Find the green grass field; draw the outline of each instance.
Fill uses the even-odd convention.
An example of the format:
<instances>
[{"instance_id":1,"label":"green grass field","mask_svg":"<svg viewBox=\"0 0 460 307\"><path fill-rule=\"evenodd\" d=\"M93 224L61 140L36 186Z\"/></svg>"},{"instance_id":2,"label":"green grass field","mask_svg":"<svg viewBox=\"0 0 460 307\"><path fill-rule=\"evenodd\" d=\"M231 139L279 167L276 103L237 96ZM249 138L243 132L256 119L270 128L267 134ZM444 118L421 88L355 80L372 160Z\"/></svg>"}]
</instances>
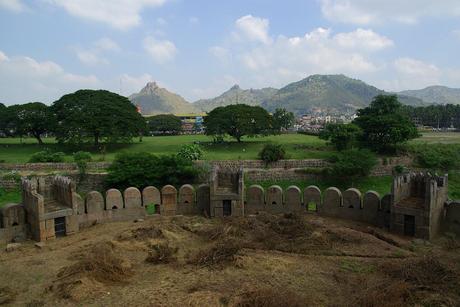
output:
<instances>
[{"instance_id":1,"label":"green grass field","mask_svg":"<svg viewBox=\"0 0 460 307\"><path fill-rule=\"evenodd\" d=\"M142 144L136 139L130 144L122 144L107 146L105 156L96 150L89 148L75 148L72 150L63 148L56 144L53 138L44 139L45 145L39 146L35 140L30 138L25 139L11 138L6 138L0 139L0 160L9 163L22 163L27 162L33 153L49 148L54 151L63 151L67 153L66 160L71 161L71 156L72 152L80 150L87 150L92 152L94 161L112 161L117 153L122 152L148 152L156 154L173 154L177 152L182 145L197 142L201 143L205 151L205 159L212 160L257 159L258 153L265 143L274 143L283 144L287 150L288 158L294 159L323 158L330 156L331 152L331 148L327 147L325 142L314 136L303 135L299 134L291 134L287 135L283 135L254 138L244 138L243 142L239 143L229 140L230 142L222 144L213 144L211 137L200 135L165 136L149 137L144 137Z\"/></svg>"},{"instance_id":2,"label":"green grass field","mask_svg":"<svg viewBox=\"0 0 460 307\"><path fill-rule=\"evenodd\" d=\"M161 136L153 137L145 137L141 143L136 138L131 144L120 144L107 146L104 155L98 150L90 147L76 148L64 148L55 143L54 138L44 139L45 145L39 146L35 139L29 138L22 139L16 138L0 138L0 161L10 163L22 163L27 162L33 153L49 148L54 151L65 151L67 161L72 161L71 153L80 150L92 151L94 161L112 161L118 152L148 152L156 154L175 154L182 145L200 142L205 150L205 159L214 160L257 159L258 153L265 143L271 143L284 144L288 157L292 159L325 158L330 156L333 150L325 142L314 136L298 134L281 135L253 138L244 138L242 143L238 143L229 139L223 144L212 144L212 138L202 135ZM445 133L432 132L424 133L421 138L411 141L410 144L419 144L424 143L433 144L437 143L450 144L460 144L460 133Z\"/></svg>"}]
</instances>

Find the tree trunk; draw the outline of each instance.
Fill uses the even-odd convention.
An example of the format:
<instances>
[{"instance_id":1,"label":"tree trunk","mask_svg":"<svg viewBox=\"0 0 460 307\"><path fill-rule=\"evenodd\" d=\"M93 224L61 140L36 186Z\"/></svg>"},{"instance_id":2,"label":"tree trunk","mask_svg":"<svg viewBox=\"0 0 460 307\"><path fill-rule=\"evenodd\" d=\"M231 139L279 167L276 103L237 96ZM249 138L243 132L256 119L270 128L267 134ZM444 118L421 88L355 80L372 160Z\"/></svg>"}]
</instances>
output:
<instances>
[{"instance_id":1,"label":"tree trunk","mask_svg":"<svg viewBox=\"0 0 460 307\"><path fill-rule=\"evenodd\" d=\"M94 144L96 147L99 146L99 133L95 133L94 136Z\"/></svg>"}]
</instances>

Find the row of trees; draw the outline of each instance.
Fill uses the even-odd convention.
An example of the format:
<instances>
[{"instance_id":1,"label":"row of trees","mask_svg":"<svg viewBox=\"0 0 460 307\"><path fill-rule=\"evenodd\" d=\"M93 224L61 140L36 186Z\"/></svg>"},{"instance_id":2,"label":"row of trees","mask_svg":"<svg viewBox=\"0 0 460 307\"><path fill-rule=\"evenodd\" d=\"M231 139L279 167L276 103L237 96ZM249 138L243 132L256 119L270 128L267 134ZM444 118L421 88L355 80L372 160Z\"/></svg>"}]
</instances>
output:
<instances>
[{"instance_id":1,"label":"row of trees","mask_svg":"<svg viewBox=\"0 0 460 307\"><path fill-rule=\"evenodd\" d=\"M125 97L103 90L81 90L71 94L65 95L50 106L37 102L7 107L0 105L0 134L4 136L21 136L29 135L35 137L40 144L44 135L53 134L59 143L68 143L79 144L91 140L97 146L101 141L111 143L121 141L130 141L132 137L140 135L146 128L145 121L137 111L135 106Z\"/></svg>"},{"instance_id":2,"label":"row of trees","mask_svg":"<svg viewBox=\"0 0 460 307\"><path fill-rule=\"evenodd\" d=\"M414 121L421 125L434 127L437 128L447 128L452 127L460 129L460 105L446 104L448 105L433 105L422 107L404 106L403 111Z\"/></svg>"},{"instance_id":3,"label":"row of trees","mask_svg":"<svg viewBox=\"0 0 460 307\"><path fill-rule=\"evenodd\" d=\"M368 148L374 151L381 153L394 151L398 145L411 139L418 137L419 134L414 124L408 116L403 107L395 95L379 95L374 98L369 107L367 107L358 111L358 116L351 124L328 124L320 134L320 138L328 141L338 149L339 151L356 147Z\"/></svg>"},{"instance_id":4,"label":"row of trees","mask_svg":"<svg viewBox=\"0 0 460 307\"><path fill-rule=\"evenodd\" d=\"M178 134L182 127L181 120L173 115L158 115L145 119L137 112L136 108L127 98L105 90L80 90L74 93L65 95L49 106L39 102L34 102L21 105L5 106L0 103L0 136L32 136L36 138L39 144L43 144L42 138L47 135L54 135L59 143L79 144L89 142L97 146L102 142L106 143L129 142L133 137L148 134ZM204 123L207 134L220 137L227 134L233 137L239 142L244 135L253 136L259 134L270 134L277 133L292 126L294 122L294 115L283 109L278 109L272 116L262 107L252 107L244 104L217 108L210 112Z\"/></svg>"}]
</instances>

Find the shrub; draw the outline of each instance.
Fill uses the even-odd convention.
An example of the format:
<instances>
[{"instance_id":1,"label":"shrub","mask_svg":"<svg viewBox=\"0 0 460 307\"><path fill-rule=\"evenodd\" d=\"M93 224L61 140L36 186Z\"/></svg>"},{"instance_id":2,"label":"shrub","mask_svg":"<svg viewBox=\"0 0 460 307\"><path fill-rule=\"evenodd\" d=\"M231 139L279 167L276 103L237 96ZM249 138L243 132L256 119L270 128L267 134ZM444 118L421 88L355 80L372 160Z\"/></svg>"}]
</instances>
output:
<instances>
[{"instance_id":1,"label":"shrub","mask_svg":"<svg viewBox=\"0 0 460 307\"><path fill-rule=\"evenodd\" d=\"M80 175L84 175L86 172L87 166L87 162L93 161L90 153L88 152L83 151L79 151L75 153L74 152L73 157L74 161L77 165Z\"/></svg>"},{"instance_id":2,"label":"shrub","mask_svg":"<svg viewBox=\"0 0 460 307\"><path fill-rule=\"evenodd\" d=\"M29 163L53 163L64 162L64 158L65 154L62 152L56 152L54 153L47 149L46 150L34 153L30 158L28 162Z\"/></svg>"},{"instance_id":3,"label":"shrub","mask_svg":"<svg viewBox=\"0 0 460 307\"><path fill-rule=\"evenodd\" d=\"M108 186L122 189L132 186L142 188L151 185L160 187L167 184L176 185L193 182L199 173L190 160L186 160L181 158L176 155L164 156L158 156L148 153L124 153L116 156L114 161L109 168L106 183Z\"/></svg>"},{"instance_id":4,"label":"shrub","mask_svg":"<svg viewBox=\"0 0 460 307\"><path fill-rule=\"evenodd\" d=\"M196 144L186 144L188 145L183 145L179 150L177 154L180 158L187 160L193 161L202 159L204 153L200 146Z\"/></svg>"},{"instance_id":5,"label":"shrub","mask_svg":"<svg viewBox=\"0 0 460 307\"><path fill-rule=\"evenodd\" d=\"M426 146L417 150L416 154L417 162L421 167L436 170L449 171L460 167L460 154L459 150L455 146L445 145L437 145L436 147L432 146Z\"/></svg>"},{"instance_id":6,"label":"shrub","mask_svg":"<svg viewBox=\"0 0 460 307\"><path fill-rule=\"evenodd\" d=\"M335 155L330 161L334 163L327 171L328 175L335 177L339 179L345 179L349 178L353 180L360 177L366 177L370 174L372 170L377 164L377 159L375 155L371 151L364 149L359 150L357 149L352 149L343 151Z\"/></svg>"},{"instance_id":7,"label":"shrub","mask_svg":"<svg viewBox=\"0 0 460 307\"><path fill-rule=\"evenodd\" d=\"M266 144L263 148L259 153L259 155L260 159L264 161L266 164L280 160L285 158L286 153L284 148L282 145L278 144Z\"/></svg>"}]
</instances>

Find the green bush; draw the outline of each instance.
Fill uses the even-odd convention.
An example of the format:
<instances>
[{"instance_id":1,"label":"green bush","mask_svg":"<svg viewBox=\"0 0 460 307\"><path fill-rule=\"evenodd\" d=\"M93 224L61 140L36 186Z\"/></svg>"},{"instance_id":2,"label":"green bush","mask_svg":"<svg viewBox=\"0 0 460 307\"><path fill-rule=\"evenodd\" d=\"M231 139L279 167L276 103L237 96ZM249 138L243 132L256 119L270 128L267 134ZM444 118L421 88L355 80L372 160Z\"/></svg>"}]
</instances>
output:
<instances>
[{"instance_id":1,"label":"green bush","mask_svg":"<svg viewBox=\"0 0 460 307\"><path fill-rule=\"evenodd\" d=\"M188 145L183 145L179 150L177 154L179 158L192 161L202 159L204 153L200 146L196 144L186 144Z\"/></svg>"},{"instance_id":2,"label":"green bush","mask_svg":"<svg viewBox=\"0 0 460 307\"><path fill-rule=\"evenodd\" d=\"M337 154L331 159L332 165L329 169L328 167L327 173L329 176L344 180L345 179L349 179L353 180L362 177L368 177L372 170L378 163L376 155L369 150L365 149L357 150L359 149L352 149L350 150L345 150Z\"/></svg>"},{"instance_id":3,"label":"green bush","mask_svg":"<svg viewBox=\"0 0 460 307\"><path fill-rule=\"evenodd\" d=\"M285 158L286 152L283 146L279 144L266 144L259 153L259 158L262 160L267 164L269 163L278 161Z\"/></svg>"},{"instance_id":4,"label":"green bush","mask_svg":"<svg viewBox=\"0 0 460 307\"><path fill-rule=\"evenodd\" d=\"M187 183L193 183L198 174L198 170L194 166L192 161L183 159L176 155L164 156L158 156L148 153L124 153L116 156L114 161L109 168L106 183L107 187L112 187L122 189L133 186L141 189L150 185L156 186L159 188L167 184L176 186Z\"/></svg>"},{"instance_id":5,"label":"green bush","mask_svg":"<svg viewBox=\"0 0 460 307\"><path fill-rule=\"evenodd\" d=\"M447 171L457 169L460 167L460 153L457 147L448 145L442 145L438 144L435 146L425 146L421 148L418 148L416 154L417 162L421 167L434 170L438 170Z\"/></svg>"},{"instance_id":6,"label":"green bush","mask_svg":"<svg viewBox=\"0 0 460 307\"><path fill-rule=\"evenodd\" d=\"M65 154L62 152L52 152L48 149L46 149L46 150L34 153L30 158L28 162L29 163L55 163L64 162L64 158Z\"/></svg>"},{"instance_id":7,"label":"green bush","mask_svg":"<svg viewBox=\"0 0 460 307\"><path fill-rule=\"evenodd\" d=\"M79 151L73 154L73 159L74 161L77 165L80 175L82 175L86 174L87 164L87 163L92 161L92 157L90 153L88 152L83 151Z\"/></svg>"}]
</instances>

